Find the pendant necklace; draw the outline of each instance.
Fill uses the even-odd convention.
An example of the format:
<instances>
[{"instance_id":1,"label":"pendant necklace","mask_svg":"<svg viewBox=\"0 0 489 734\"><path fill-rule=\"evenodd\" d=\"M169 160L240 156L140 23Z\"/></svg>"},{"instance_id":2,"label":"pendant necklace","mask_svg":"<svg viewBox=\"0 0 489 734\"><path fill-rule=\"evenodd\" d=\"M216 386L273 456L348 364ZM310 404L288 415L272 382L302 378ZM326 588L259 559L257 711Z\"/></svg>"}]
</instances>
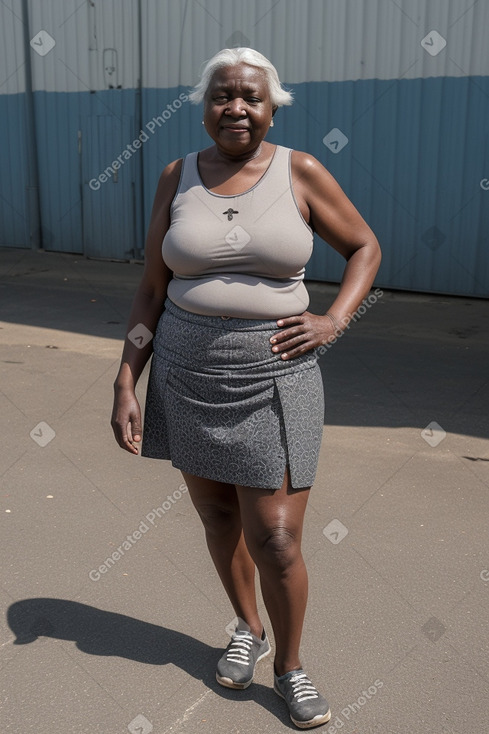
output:
<instances>
[{"instance_id":1,"label":"pendant necklace","mask_svg":"<svg viewBox=\"0 0 489 734\"><path fill-rule=\"evenodd\" d=\"M222 213L228 216L227 217L228 221L232 221L233 219L234 214L238 214L240 212L236 210L235 210L231 207ZM246 159L246 162L250 161L256 158L260 155L262 148L262 144L260 143L258 147L254 153L250 158Z\"/></svg>"}]
</instances>

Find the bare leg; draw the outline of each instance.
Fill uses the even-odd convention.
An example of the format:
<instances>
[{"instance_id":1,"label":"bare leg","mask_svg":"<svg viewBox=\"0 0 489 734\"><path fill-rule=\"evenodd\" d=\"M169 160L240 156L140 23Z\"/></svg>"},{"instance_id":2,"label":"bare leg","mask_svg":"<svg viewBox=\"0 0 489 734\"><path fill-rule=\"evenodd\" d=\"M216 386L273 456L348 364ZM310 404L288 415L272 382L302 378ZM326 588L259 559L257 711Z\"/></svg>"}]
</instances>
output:
<instances>
[{"instance_id":1,"label":"bare leg","mask_svg":"<svg viewBox=\"0 0 489 734\"><path fill-rule=\"evenodd\" d=\"M276 646L275 669L278 676L301 667L299 650L308 592L308 576L301 552L303 520L310 488L295 490L291 488L289 475L287 470L281 490L270 490L236 486L241 509L241 520L248 549L259 570L262 593L273 628Z\"/></svg>"},{"instance_id":2,"label":"bare leg","mask_svg":"<svg viewBox=\"0 0 489 734\"><path fill-rule=\"evenodd\" d=\"M235 486L202 478L182 472L193 503L204 525L207 545L217 571L237 616L242 618L249 626L252 633L259 638L262 634L263 626L258 614L255 589L255 565L248 551L244 538L240 515L240 509Z\"/></svg>"}]
</instances>

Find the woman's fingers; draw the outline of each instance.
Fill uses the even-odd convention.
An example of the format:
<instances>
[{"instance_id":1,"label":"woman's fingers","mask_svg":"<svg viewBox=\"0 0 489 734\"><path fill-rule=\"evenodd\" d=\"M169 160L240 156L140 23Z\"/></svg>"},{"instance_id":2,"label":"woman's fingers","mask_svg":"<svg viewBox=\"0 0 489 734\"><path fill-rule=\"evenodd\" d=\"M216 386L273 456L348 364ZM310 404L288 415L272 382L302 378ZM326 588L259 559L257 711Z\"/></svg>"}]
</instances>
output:
<instances>
[{"instance_id":1,"label":"woman's fingers","mask_svg":"<svg viewBox=\"0 0 489 734\"><path fill-rule=\"evenodd\" d=\"M277 320L277 326L282 327L270 340L273 352L280 355L283 360L300 356L311 350L332 340L335 336L333 325L328 317L312 314L307 311L302 314Z\"/></svg>"},{"instance_id":2,"label":"woman's fingers","mask_svg":"<svg viewBox=\"0 0 489 734\"><path fill-rule=\"evenodd\" d=\"M142 432L141 425L140 411L138 406L137 410L131 413L129 417L129 421L127 424L127 438L131 443L140 441Z\"/></svg>"},{"instance_id":3,"label":"woman's fingers","mask_svg":"<svg viewBox=\"0 0 489 734\"><path fill-rule=\"evenodd\" d=\"M141 439L141 429L134 427L130 420L126 424L124 430L124 424L121 425L121 435L122 441L119 441L119 445L126 450L134 454L139 454L139 449L138 445Z\"/></svg>"},{"instance_id":4,"label":"woman's fingers","mask_svg":"<svg viewBox=\"0 0 489 734\"><path fill-rule=\"evenodd\" d=\"M131 453L135 454L139 454L138 445L141 439L142 430L141 425L141 413L138 401L133 393L127 393L116 393L114 400L114 405L111 423L116 440L119 446Z\"/></svg>"},{"instance_id":5,"label":"woman's fingers","mask_svg":"<svg viewBox=\"0 0 489 734\"><path fill-rule=\"evenodd\" d=\"M134 454L138 454L138 449L134 444L134 440L132 434L130 421L124 424L124 422L115 422L112 426L116 440L119 446L129 452Z\"/></svg>"},{"instance_id":6,"label":"woman's fingers","mask_svg":"<svg viewBox=\"0 0 489 734\"><path fill-rule=\"evenodd\" d=\"M127 427L125 439L125 447L133 453L138 453L138 447L134 444L139 444L141 437L141 428L138 426L137 421L133 422L131 420L127 423Z\"/></svg>"}]
</instances>

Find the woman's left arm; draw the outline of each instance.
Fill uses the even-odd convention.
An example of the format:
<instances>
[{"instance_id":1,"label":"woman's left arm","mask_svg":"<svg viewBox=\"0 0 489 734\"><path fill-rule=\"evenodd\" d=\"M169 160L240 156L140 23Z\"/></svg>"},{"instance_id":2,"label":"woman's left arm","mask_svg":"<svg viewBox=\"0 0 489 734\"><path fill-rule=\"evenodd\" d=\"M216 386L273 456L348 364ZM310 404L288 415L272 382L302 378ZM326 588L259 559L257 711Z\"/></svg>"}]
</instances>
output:
<instances>
[{"instance_id":1,"label":"woman's left arm","mask_svg":"<svg viewBox=\"0 0 489 734\"><path fill-rule=\"evenodd\" d=\"M338 332L337 327L345 328L370 290L381 261L380 246L374 234L334 178L319 161L309 154L293 151L292 156L292 176L295 195L310 212L310 224L317 234L343 256L347 260L338 295L327 310L333 316L316 315L306 311L302 314L277 320L278 327L285 327L272 338L272 349L286 359L297 357L333 339Z\"/></svg>"}]
</instances>

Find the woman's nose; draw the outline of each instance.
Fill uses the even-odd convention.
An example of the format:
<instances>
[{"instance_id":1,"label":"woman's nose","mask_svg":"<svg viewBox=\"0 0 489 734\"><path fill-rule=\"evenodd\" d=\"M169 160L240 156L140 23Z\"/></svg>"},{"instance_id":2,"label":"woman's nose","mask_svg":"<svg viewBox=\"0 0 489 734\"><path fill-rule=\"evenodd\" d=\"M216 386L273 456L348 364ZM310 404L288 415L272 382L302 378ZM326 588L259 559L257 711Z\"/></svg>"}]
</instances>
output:
<instances>
[{"instance_id":1,"label":"woman's nose","mask_svg":"<svg viewBox=\"0 0 489 734\"><path fill-rule=\"evenodd\" d=\"M236 98L229 101L228 106L227 113L236 116L241 116L246 113L246 106L243 99L239 98Z\"/></svg>"}]
</instances>

